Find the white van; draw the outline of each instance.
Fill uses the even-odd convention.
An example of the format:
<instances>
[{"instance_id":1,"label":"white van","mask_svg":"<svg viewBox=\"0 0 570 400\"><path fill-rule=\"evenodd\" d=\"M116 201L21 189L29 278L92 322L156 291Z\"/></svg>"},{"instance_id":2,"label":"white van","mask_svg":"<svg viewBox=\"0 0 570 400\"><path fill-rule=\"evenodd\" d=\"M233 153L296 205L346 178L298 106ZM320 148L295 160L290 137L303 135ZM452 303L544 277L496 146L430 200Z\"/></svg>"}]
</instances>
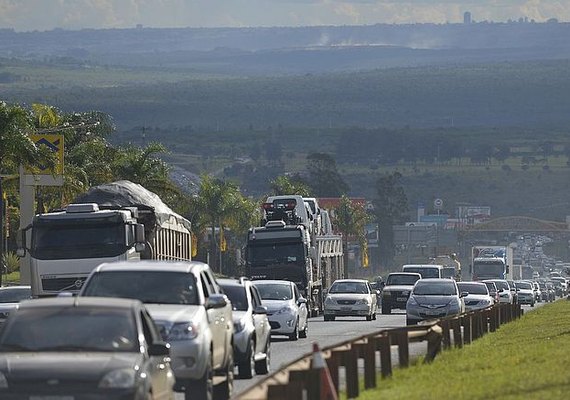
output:
<instances>
[{"instance_id":1,"label":"white van","mask_svg":"<svg viewBox=\"0 0 570 400\"><path fill-rule=\"evenodd\" d=\"M402 272L408 272L419 273L422 277L422 279L431 278L445 278L444 270L444 266L435 264L409 264L402 267Z\"/></svg>"}]
</instances>

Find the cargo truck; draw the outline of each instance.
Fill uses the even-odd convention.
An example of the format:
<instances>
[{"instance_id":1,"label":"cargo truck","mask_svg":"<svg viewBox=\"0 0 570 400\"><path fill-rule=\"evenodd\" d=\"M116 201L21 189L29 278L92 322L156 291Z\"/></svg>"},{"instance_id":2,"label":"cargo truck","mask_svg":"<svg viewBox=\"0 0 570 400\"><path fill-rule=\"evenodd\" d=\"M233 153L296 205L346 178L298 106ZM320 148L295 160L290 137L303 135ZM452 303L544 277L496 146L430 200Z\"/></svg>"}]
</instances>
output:
<instances>
[{"instance_id":1,"label":"cargo truck","mask_svg":"<svg viewBox=\"0 0 570 400\"><path fill-rule=\"evenodd\" d=\"M473 281L489 279L506 279L513 280L511 267L513 262L513 248L510 246L474 246L472 248L471 267L472 277Z\"/></svg>"},{"instance_id":2,"label":"cargo truck","mask_svg":"<svg viewBox=\"0 0 570 400\"><path fill-rule=\"evenodd\" d=\"M30 261L32 296L37 297L52 296L64 291L75 293L79 292L86 278L93 269L102 263L126 260L155 259L164 260L191 260L191 225L189 221L176 213L163 203L157 195L130 181L119 181L94 187L76 199L64 209L36 215L29 226L20 231L18 253L23 256L29 251Z\"/></svg>"}]
</instances>

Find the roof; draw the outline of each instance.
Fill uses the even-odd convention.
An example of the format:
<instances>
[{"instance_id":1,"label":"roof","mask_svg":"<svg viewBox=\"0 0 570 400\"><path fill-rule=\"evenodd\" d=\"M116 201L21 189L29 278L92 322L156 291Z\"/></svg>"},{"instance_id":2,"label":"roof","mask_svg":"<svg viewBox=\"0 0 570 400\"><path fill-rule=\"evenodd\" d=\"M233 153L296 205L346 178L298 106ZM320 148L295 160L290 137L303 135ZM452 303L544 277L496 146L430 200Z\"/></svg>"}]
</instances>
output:
<instances>
[{"instance_id":1,"label":"roof","mask_svg":"<svg viewBox=\"0 0 570 400\"><path fill-rule=\"evenodd\" d=\"M388 274L388 277L394 275L399 275L416 276L420 276L422 275L416 272L393 272Z\"/></svg>"},{"instance_id":2,"label":"roof","mask_svg":"<svg viewBox=\"0 0 570 400\"><path fill-rule=\"evenodd\" d=\"M259 284L294 284L293 282L285 280L253 280L252 282L254 285Z\"/></svg>"},{"instance_id":3,"label":"roof","mask_svg":"<svg viewBox=\"0 0 570 400\"><path fill-rule=\"evenodd\" d=\"M332 283L341 282L347 282L364 283L368 283L368 280L362 279L339 279L337 280L336 280Z\"/></svg>"},{"instance_id":4,"label":"roof","mask_svg":"<svg viewBox=\"0 0 570 400\"><path fill-rule=\"evenodd\" d=\"M428 278L424 279L421 279L416 282L422 282L422 284L437 283L446 283L450 282L454 283L455 281L451 279L445 278Z\"/></svg>"},{"instance_id":5,"label":"roof","mask_svg":"<svg viewBox=\"0 0 570 400\"><path fill-rule=\"evenodd\" d=\"M245 286L244 282L241 281L237 278L218 278L220 279L216 279L216 280L219 285L228 286L241 286L241 287Z\"/></svg>"},{"instance_id":6,"label":"roof","mask_svg":"<svg viewBox=\"0 0 570 400\"><path fill-rule=\"evenodd\" d=\"M139 300L108 297L55 297L51 298L48 298L25 300L19 303L19 308L22 309L40 307L102 307L115 308L130 309L141 306L142 304Z\"/></svg>"},{"instance_id":7,"label":"roof","mask_svg":"<svg viewBox=\"0 0 570 400\"><path fill-rule=\"evenodd\" d=\"M200 270L209 268L207 264L201 262L193 261L186 262L180 261L150 260L143 260L139 261L124 261L109 263L105 263L98 266L95 270L96 272L125 271L151 271L174 272L183 272L188 273L195 269L199 269Z\"/></svg>"}]
</instances>

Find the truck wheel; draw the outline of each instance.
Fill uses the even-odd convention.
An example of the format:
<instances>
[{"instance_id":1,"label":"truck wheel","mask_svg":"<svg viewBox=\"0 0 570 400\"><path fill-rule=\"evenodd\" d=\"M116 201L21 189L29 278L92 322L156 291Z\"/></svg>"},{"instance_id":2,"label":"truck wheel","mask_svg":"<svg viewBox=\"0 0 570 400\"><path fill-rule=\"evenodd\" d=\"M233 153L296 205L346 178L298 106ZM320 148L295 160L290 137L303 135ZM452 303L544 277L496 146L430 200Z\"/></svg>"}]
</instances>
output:
<instances>
[{"instance_id":1,"label":"truck wheel","mask_svg":"<svg viewBox=\"0 0 570 400\"><path fill-rule=\"evenodd\" d=\"M214 388L213 379L212 360L212 356L210 355L207 367L203 377L195 381L192 381L186 386L184 394L185 396L185 400L213 400L213 394Z\"/></svg>"},{"instance_id":2,"label":"truck wheel","mask_svg":"<svg viewBox=\"0 0 570 400\"><path fill-rule=\"evenodd\" d=\"M260 375L264 374L268 374L270 370L270 357L271 349L270 344L270 340L269 338L266 347L265 352L266 356L263 360L257 361L255 364L255 370L256 374Z\"/></svg>"},{"instance_id":3,"label":"truck wheel","mask_svg":"<svg viewBox=\"0 0 570 400\"><path fill-rule=\"evenodd\" d=\"M382 314L391 314L391 308L388 306L382 305Z\"/></svg>"},{"instance_id":4,"label":"truck wheel","mask_svg":"<svg viewBox=\"0 0 570 400\"><path fill-rule=\"evenodd\" d=\"M239 377L245 379L249 379L253 377L255 366L255 357L254 359L255 351L254 353L255 345L253 341L254 340L250 340L250 345L248 350L247 359L242 361L238 363L238 371Z\"/></svg>"},{"instance_id":5,"label":"truck wheel","mask_svg":"<svg viewBox=\"0 0 570 400\"><path fill-rule=\"evenodd\" d=\"M298 320L297 322L292 333L289 336L289 340L292 341L297 341L299 337L299 333L298 326L299 325Z\"/></svg>"}]
</instances>

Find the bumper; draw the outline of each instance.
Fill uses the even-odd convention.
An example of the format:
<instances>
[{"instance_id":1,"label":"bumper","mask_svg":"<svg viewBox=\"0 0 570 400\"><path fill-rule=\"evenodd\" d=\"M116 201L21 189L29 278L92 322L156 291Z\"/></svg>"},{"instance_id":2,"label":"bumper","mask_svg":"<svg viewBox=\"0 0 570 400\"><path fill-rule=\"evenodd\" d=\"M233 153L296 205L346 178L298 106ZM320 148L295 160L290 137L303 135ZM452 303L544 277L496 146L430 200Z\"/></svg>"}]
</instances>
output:
<instances>
[{"instance_id":1,"label":"bumper","mask_svg":"<svg viewBox=\"0 0 570 400\"><path fill-rule=\"evenodd\" d=\"M17 389L4 391L0 391L0 398L4 400L17 400L40 399L82 400L146 400L146 394L141 390L134 389L108 390L81 390L77 388L69 389L61 387L55 392L53 388L39 389L25 389L19 390Z\"/></svg>"},{"instance_id":2,"label":"bumper","mask_svg":"<svg viewBox=\"0 0 570 400\"><path fill-rule=\"evenodd\" d=\"M286 335L290 334L294 331L297 319L297 316L292 314L287 314L276 314L268 315L268 319L271 327L271 335Z\"/></svg>"},{"instance_id":3,"label":"bumper","mask_svg":"<svg viewBox=\"0 0 570 400\"><path fill-rule=\"evenodd\" d=\"M411 308L406 308L406 316L408 321L417 321L415 322L431 319L440 318L452 315L456 315L459 314L460 310L452 309L445 307L438 308L432 309L421 307L415 307Z\"/></svg>"},{"instance_id":4,"label":"bumper","mask_svg":"<svg viewBox=\"0 0 570 400\"><path fill-rule=\"evenodd\" d=\"M169 342L171 347L170 353L171 365L174 375L177 380L198 379L204 375L207 364L207 359L209 356L209 345L199 340L181 340L179 341L173 341ZM201 339L201 335L196 339Z\"/></svg>"},{"instance_id":5,"label":"bumper","mask_svg":"<svg viewBox=\"0 0 570 400\"><path fill-rule=\"evenodd\" d=\"M535 301L534 296L525 296L523 297L519 295L518 299L518 303L521 304L533 304Z\"/></svg>"},{"instance_id":6,"label":"bumper","mask_svg":"<svg viewBox=\"0 0 570 400\"><path fill-rule=\"evenodd\" d=\"M325 305L324 312L325 315L340 316L366 316L372 314L372 305L362 304L358 305Z\"/></svg>"}]
</instances>

